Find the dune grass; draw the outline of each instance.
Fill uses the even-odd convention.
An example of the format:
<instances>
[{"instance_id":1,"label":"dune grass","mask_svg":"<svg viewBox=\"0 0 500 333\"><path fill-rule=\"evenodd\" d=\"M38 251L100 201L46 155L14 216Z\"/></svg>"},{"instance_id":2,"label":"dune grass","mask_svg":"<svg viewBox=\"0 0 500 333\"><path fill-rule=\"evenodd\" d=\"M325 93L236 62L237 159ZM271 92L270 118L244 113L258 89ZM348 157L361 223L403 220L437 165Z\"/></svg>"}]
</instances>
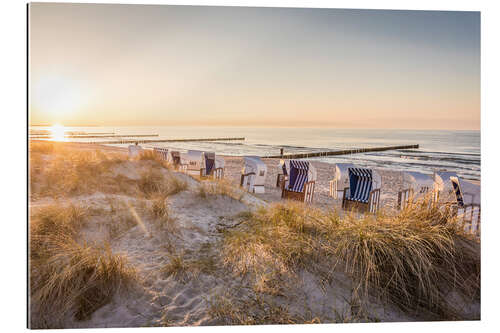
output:
<instances>
[{"instance_id":1,"label":"dune grass","mask_svg":"<svg viewBox=\"0 0 500 333\"><path fill-rule=\"evenodd\" d=\"M157 159L157 155L152 152L150 157L145 156L138 162L146 169L138 180L129 178L119 173L114 172L115 168L127 161L126 155L115 153L104 153L98 150L94 151L85 151L73 149L66 149L62 146L51 143L32 142L30 146L30 194L33 199L45 197L59 198L92 194L98 192L113 194L124 194L132 196L142 195L148 197L160 192L166 195L173 195L187 188L187 183L179 179L171 173L163 162ZM148 163L151 159L154 163Z\"/></svg>"},{"instance_id":2,"label":"dune grass","mask_svg":"<svg viewBox=\"0 0 500 333\"><path fill-rule=\"evenodd\" d=\"M215 295L208 300L209 305L208 312L218 325L245 325L306 324L314 324L321 323L320 319L316 317L312 317L309 312L299 315L295 314L291 314L287 306L279 304L271 299L259 294L254 294L244 298L237 298L233 296L223 294L221 295Z\"/></svg>"},{"instance_id":3,"label":"dune grass","mask_svg":"<svg viewBox=\"0 0 500 333\"><path fill-rule=\"evenodd\" d=\"M44 207L33 213L30 222L30 286L31 324L32 328L54 327L67 316L71 315L77 320L88 319L93 312L110 301L114 294L130 287L136 279L136 273L133 267L129 266L125 257L112 253L108 244L101 245L95 244L89 244L79 240L79 233L86 221L86 209L72 205L55 204Z\"/></svg>"},{"instance_id":4,"label":"dune grass","mask_svg":"<svg viewBox=\"0 0 500 333\"><path fill-rule=\"evenodd\" d=\"M362 217L351 215L341 216L335 213L325 213L298 203L289 202L272 205L270 209L262 208L237 229L226 231L223 248L224 263L238 274L250 274L253 278L253 285L256 292L278 295L287 292L281 281L292 281L300 270L307 270L329 283L337 270L348 275L353 280L352 295L366 311L371 298L376 297L384 302L390 302L411 315L423 315L430 319L470 319L447 300L450 293L457 293L471 301L478 301L480 292L480 246L476 241L467 237L448 213L437 209L428 210L421 206L413 206L395 216L382 213Z\"/></svg>"},{"instance_id":5,"label":"dune grass","mask_svg":"<svg viewBox=\"0 0 500 333\"><path fill-rule=\"evenodd\" d=\"M187 182L181 180L175 176L169 171L166 177L159 169L150 169L142 174L137 184L140 192L147 198L150 199L155 197L162 196L167 197L167 196L176 194L187 189Z\"/></svg>"},{"instance_id":6,"label":"dune grass","mask_svg":"<svg viewBox=\"0 0 500 333\"><path fill-rule=\"evenodd\" d=\"M219 179L217 180L207 180L201 182L197 193L200 198L205 199L214 196L226 196L235 200L241 201L245 193L239 189L232 184L228 181L224 179Z\"/></svg>"},{"instance_id":7,"label":"dune grass","mask_svg":"<svg viewBox=\"0 0 500 333\"><path fill-rule=\"evenodd\" d=\"M32 149L30 153L30 194L34 197L56 197L71 196L94 193L100 191L107 193L113 193L125 189L126 187L130 188L133 182L124 177L115 177L111 174L111 170L117 165L124 162L125 158L120 154L104 153L100 151L80 151L61 148L56 148L46 155L45 150ZM127 186L123 186L122 182L128 182Z\"/></svg>"},{"instance_id":8,"label":"dune grass","mask_svg":"<svg viewBox=\"0 0 500 333\"><path fill-rule=\"evenodd\" d=\"M202 274L212 275L217 274L218 270L222 267L219 262L218 257L211 247L213 246L209 243L205 243L200 247L199 251L179 251L172 247L166 255L169 259L168 263L163 266L160 271L167 276L171 276L178 281L182 283L185 283L192 279L196 279Z\"/></svg>"}]
</instances>

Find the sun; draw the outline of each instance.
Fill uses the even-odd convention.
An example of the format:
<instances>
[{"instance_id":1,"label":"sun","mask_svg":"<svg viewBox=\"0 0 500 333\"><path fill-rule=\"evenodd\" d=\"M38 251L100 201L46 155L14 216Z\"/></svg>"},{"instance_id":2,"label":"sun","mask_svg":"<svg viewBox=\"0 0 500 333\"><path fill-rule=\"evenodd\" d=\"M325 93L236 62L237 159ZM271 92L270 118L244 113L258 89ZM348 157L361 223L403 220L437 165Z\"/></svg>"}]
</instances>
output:
<instances>
[{"instance_id":1,"label":"sun","mask_svg":"<svg viewBox=\"0 0 500 333\"><path fill-rule=\"evenodd\" d=\"M56 141L65 141L65 127L59 124L54 124L56 125L51 126L50 130L52 139Z\"/></svg>"}]
</instances>

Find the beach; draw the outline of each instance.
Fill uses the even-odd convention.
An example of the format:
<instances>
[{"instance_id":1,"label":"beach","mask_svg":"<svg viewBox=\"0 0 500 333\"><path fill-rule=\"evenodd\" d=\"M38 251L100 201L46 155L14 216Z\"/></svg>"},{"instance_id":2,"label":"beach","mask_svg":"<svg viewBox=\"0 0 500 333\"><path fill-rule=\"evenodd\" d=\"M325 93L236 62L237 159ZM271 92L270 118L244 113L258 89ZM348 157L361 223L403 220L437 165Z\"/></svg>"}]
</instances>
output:
<instances>
[{"instance_id":1,"label":"beach","mask_svg":"<svg viewBox=\"0 0 500 333\"><path fill-rule=\"evenodd\" d=\"M317 169L317 179L315 184L315 188L313 205L321 209L341 211L342 195L341 191L337 199L329 196L329 182L333 177L335 165L330 163L315 161L311 161L312 165ZM406 188L404 186L402 171L389 170L385 168L375 168L381 177L382 186L381 187L380 208L389 211L396 209L398 192ZM262 161L267 165L267 172L265 180L265 194L253 193L254 196L268 203L277 202L281 201L281 188L276 187L276 183L277 175L282 172L280 164L280 159L272 158L263 158ZM222 156L225 161L225 179L236 186L240 184L241 172L244 165L243 157L222 155L217 156ZM63 145L77 149L90 151L97 150L119 153L124 155L128 152L126 148L106 145L81 143L68 142ZM453 199L452 193L441 193L441 201L449 201ZM468 179L467 182L480 186L480 180L476 180Z\"/></svg>"}]
</instances>

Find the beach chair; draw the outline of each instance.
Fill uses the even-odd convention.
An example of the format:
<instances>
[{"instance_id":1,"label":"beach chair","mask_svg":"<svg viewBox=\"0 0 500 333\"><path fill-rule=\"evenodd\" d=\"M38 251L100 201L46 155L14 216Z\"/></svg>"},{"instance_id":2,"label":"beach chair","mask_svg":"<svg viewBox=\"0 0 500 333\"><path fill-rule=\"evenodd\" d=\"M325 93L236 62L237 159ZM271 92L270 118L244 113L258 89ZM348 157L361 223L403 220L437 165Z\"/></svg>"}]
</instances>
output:
<instances>
[{"instance_id":1,"label":"beach chair","mask_svg":"<svg viewBox=\"0 0 500 333\"><path fill-rule=\"evenodd\" d=\"M184 155L178 151L171 151L170 153L172 164L173 162L174 168L178 171L183 172L187 172L188 163L187 162Z\"/></svg>"},{"instance_id":2,"label":"beach chair","mask_svg":"<svg viewBox=\"0 0 500 333\"><path fill-rule=\"evenodd\" d=\"M288 181L282 183L282 199L290 199L308 203L312 203L314 198L314 194L316 178L316 169L309 161L289 160L289 172L286 173L289 175Z\"/></svg>"},{"instance_id":3,"label":"beach chair","mask_svg":"<svg viewBox=\"0 0 500 333\"><path fill-rule=\"evenodd\" d=\"M413 200L429 196L429 205L431 206L437 202L439 197L439 192L443 187L443 183L441 178L417 172L407 171L409 172L402 172L403 184L403 188L398 193L397 208L401 210L407 207Z\"/></svg>"},{"instance_id":4,"label":"beach chair","mask_svg":"<svg viewBox=\"0 0 500 333\"><path fill-rule=\"evenodd\" d=\"M452 184L455 195L456 201L453 206L454 213L462 222L465 230L470 233L475 234L479 234L480 230L480 216L481 212L480 199L480 192L475 193L471 192L464 192L462 188L461 183L458 177L451 176L450 180ZM477 199L479 196L479 200Z\"/></svg>"},{"instance_id":5,"label":"beach chair","mask_svg":"<svg viewBox=\"0 0 500 333\"><path fill-rule=\"evenodd\" d=\"M212 172L213 177L216 179L222 179L224 178L225 168L225 160L224 158L219 156L215 156L215 162L214 169Z\"/></svg>"},{"instance_id":6,"label":"beach chair","mask_svg":"<svg viewBox=\"0 0 500 333\"><path fill-rule=\"evenodd\" d=\"M364 212L374 213L378 210L380 201L380 195L381 177L377 172L371 169L359 168L348 168L348 173L350 186L345 188L343 193L342 206L343 210L355 209Z\"/></svg>"},{"instance_id":7,"label":"beach chair","mask_svg":"<svg viewBox=\"0 0 500 333\"><path fill-rule=\"evenodd\" d=\"M205 166L205 176L211 176L215 179L222 179L224 176L224 160L223 158L219 158L214 152L204 152Z\"/></svg>"},{"instance_id":8,"label":"beach chair","mask_svg":"<svg viewBox=\"0 0 500 333\"><path fill-rule=\"evenodd\" d=\"M186 155L186 159L188 164L187 171L188 174L196 176L203 177L206 175L205 161L204 154L202 151L194 150L188 150L187 154Z\"/></svg>"},{"instance_id":9,"label":"beach chair","mask_svg":"<svg viewBox=\"0 0 500 333\"><path fill-rule=\"evenodd\" d=\"M267 167L265 163L257 156L244 156L244 166L242 170L241 178L240 182L240 186L252 193L265 193L265 180L267 172Z\"/></svg>"},{"instance_id":10,"label":"beach chair","mask_svg":"<svg viewBox=\"0 0 500 333\"><path fill-rule=\"evenodd\" d=\"M450 177L458 177L457 173L452 171L445 171L441 170L439 171L435 171L434 173L434 177L437 178L441 178L442 183L443 181L443 186L441 190L440 191L440 196L444 195L449 196L454 196L454 192L452 183L451 182Z\"/></svg>"},{"instance_id":11,"label":"beach chair","mask_svg":"<svg viewBox=\"0 0 500 333\"><path fill-rule=\"evenodd\" d=\"M334 170L333 179L329 181L329 196L335 199L339 199L339 194L343 197L343 192L345 188L350 186L349 185L348 168L354 168L355 166L351 163L338 163L334 165Z\"/></svg>"},{"instance_id":12,"label":"beach chair","mask_svg":"<svg viewBox=\"0 0 500 333\"><path fill-rule=\"evenodd\" d=\"M167 148L153 147L153 150L158 157L162 160L168 162L170 162L169 157L169 149Z\"/></svg>"},{"instance_id":13,"label":"beach chair","mask_svg":"<svg viewBox=\"0 0 500 333\"><path fill-rule=\"evenodd\" d=\"M143 148L139 145L129 145L128 148L128 155L129 159L138 159L141 154L143 150Z\"/></svg>"},{"instance_id":14,"label":"beach chair","mask_svg":"<svg viewBox=\"0 0 500 333\"><path fill-rule=\"evenodd\" d=\"M276 187L282 188L286 183L288 180L288 175L289 161L282 160L280 160L278 175L277 173Z\"/></svg>"}]
</instances>

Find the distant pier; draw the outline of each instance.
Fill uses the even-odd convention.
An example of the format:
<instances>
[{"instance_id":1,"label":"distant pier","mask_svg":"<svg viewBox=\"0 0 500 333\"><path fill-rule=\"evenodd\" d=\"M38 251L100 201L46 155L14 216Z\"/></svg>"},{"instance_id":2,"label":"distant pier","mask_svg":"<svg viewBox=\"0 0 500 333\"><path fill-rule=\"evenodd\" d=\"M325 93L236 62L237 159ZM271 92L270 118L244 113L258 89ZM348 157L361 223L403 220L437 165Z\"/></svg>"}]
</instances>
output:
<instances>
[{"instance_id":1,"label":"distant pier","mask_svg":"<svg viewBox=\"0 0 500 333\"><path fill-rule=\"evenodd\" d=\"M153 139L131 140L120 140L98 141L90 141L84 143L91 144L123 144L144 143L155 143L178 142L192 142L215 141L243 141L246 139L243 137L234 137L232 138L205 138L183 139ZM49 142L54 142L56 141L44 140L42 141ZM41 141L43 140L38 140Z\"/></svg>"},{"instance_id":2,"label":"distant pier","mask_svg":"<svg viewBox=\"0 0 500 333\"><path fill-rule=\"evenodd\" d=\"M420 145L416 144L417 145L411 145L389 146L384 147L362 148L357 148L344 150L319 152L303 153L291 154L283 155L265 156L262 158L271 158L294 159L329 156L346 155L360 153L392 150L409 149L418 149Z\"/></svg>"}]
</instances>

